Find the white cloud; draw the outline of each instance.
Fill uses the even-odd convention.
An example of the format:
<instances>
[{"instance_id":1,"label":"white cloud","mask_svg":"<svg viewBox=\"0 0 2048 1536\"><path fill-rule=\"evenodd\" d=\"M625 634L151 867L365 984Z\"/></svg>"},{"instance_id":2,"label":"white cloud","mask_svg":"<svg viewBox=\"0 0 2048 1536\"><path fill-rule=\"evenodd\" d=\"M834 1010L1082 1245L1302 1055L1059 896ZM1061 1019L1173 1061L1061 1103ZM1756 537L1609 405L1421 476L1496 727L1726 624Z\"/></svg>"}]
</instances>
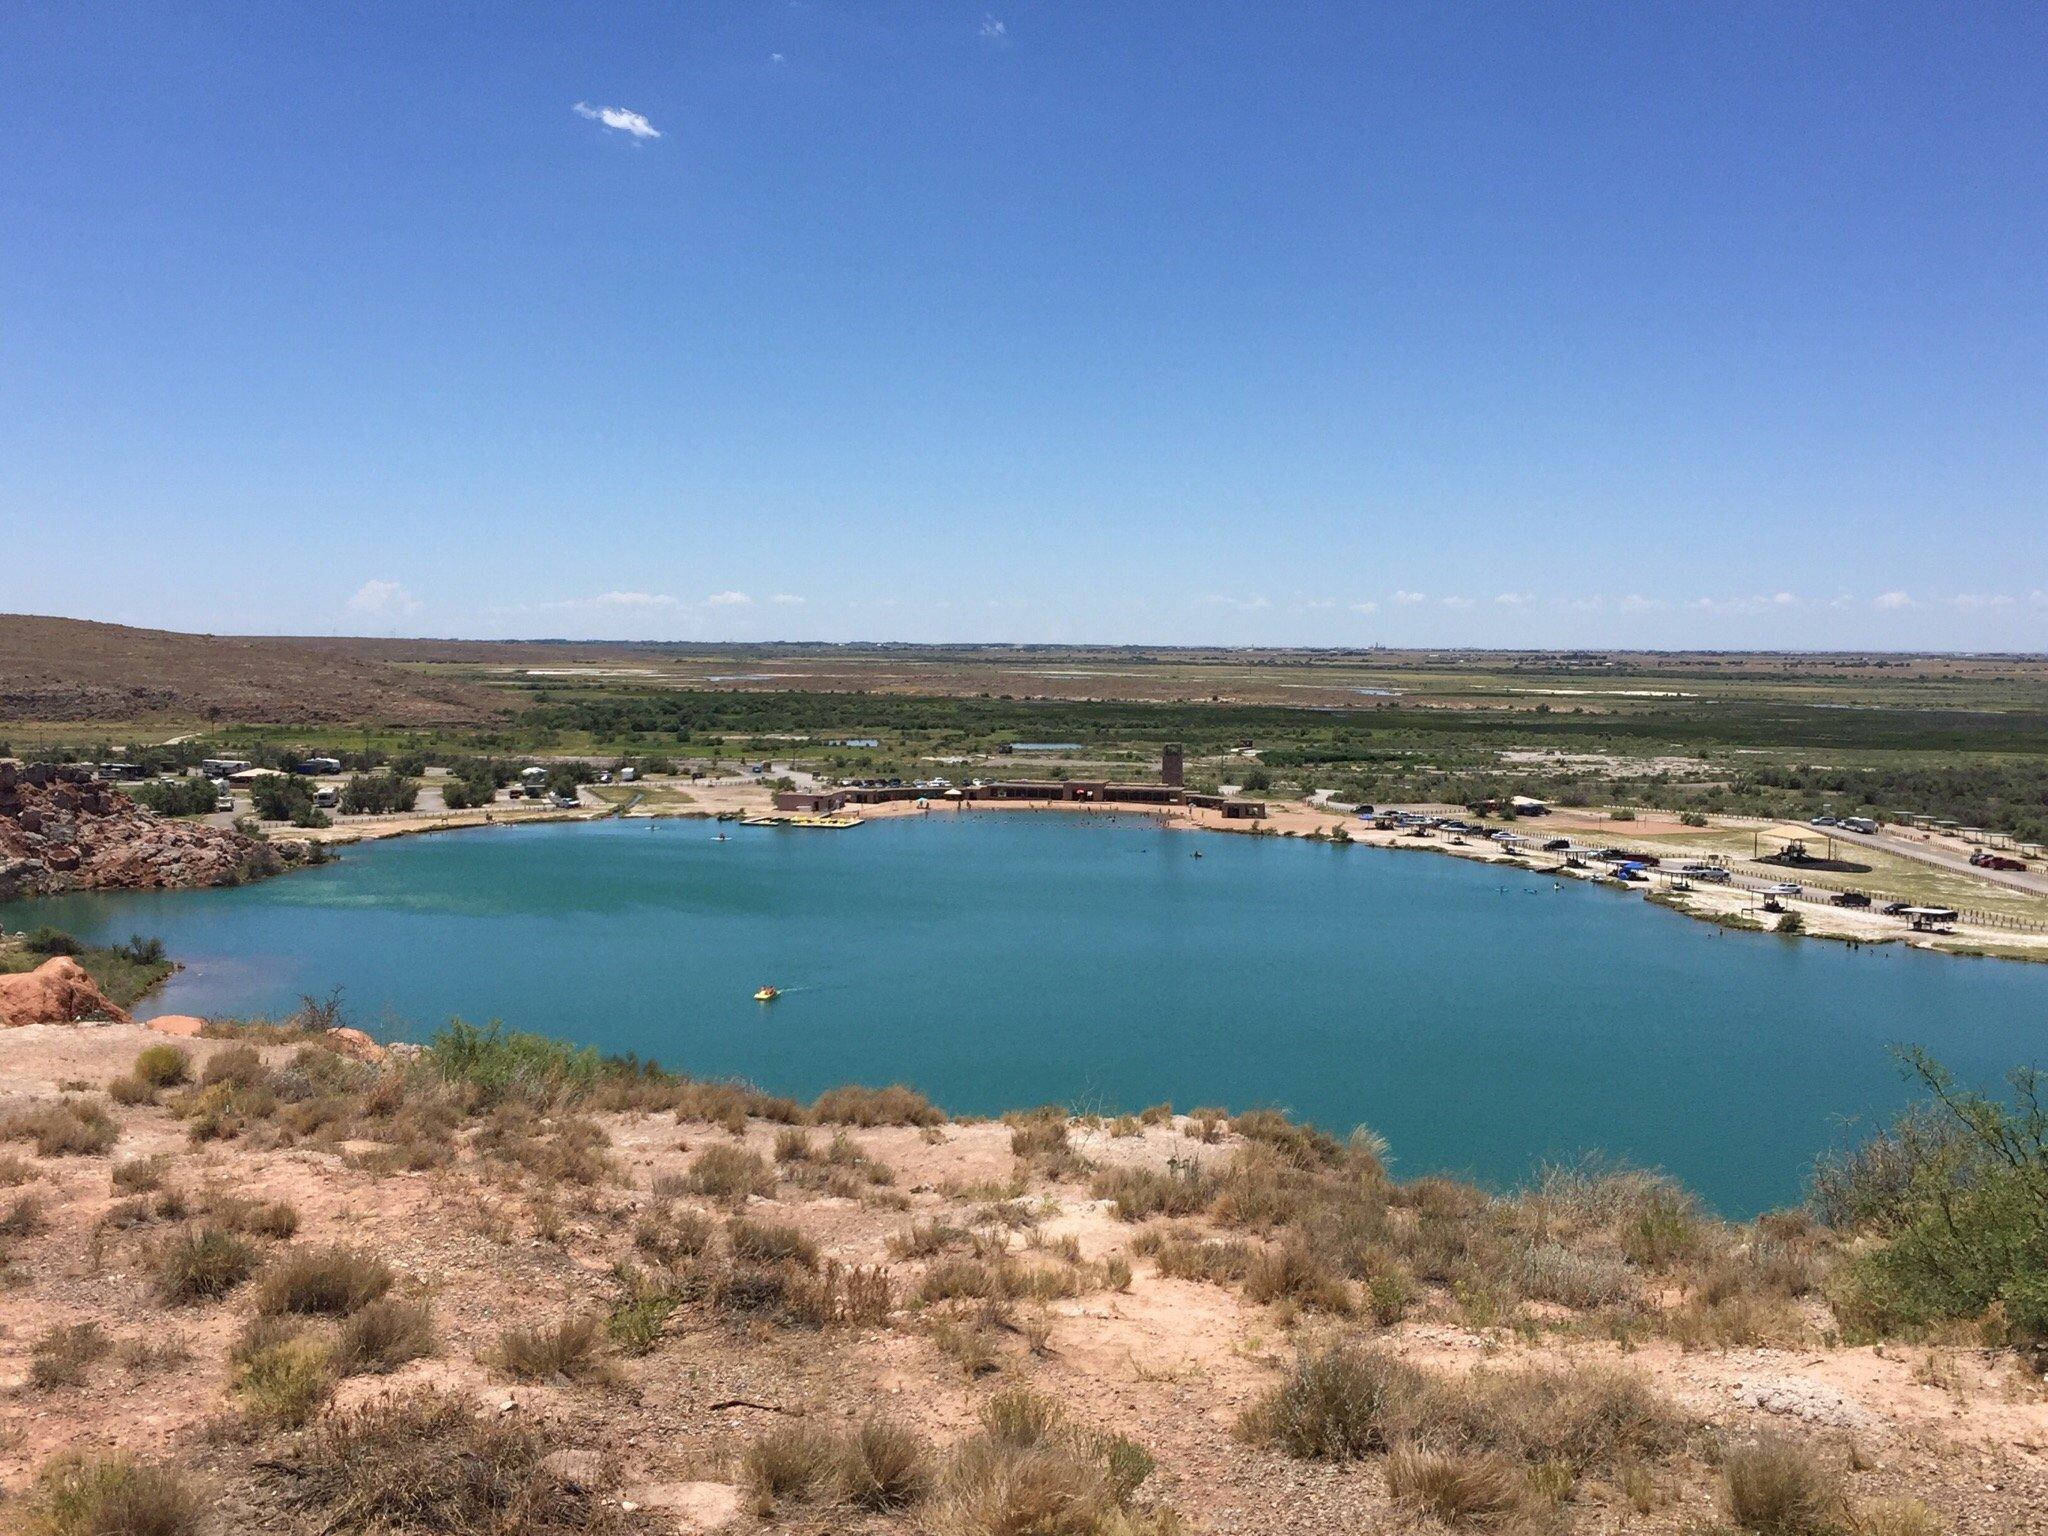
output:
<instances>
[{"instance_id":1,"label":"white cloud","mask_svg":"<svg viewBox=\"0 0 2048 1536\"><path fill-rule=\"evenodd\" d=\"M1495 604L1504 607L1517 607L1525 605L1533 600L1529 594L1518 592L1503 592L1496 595L1494 599Z\"/></svg>"},{"instance_id":2,"label":"white cloud","mask_svg":"<svg viewBox=\"0 0 2048 1536\"><path fill-rule=\"evenodd\" d=\"M1770 593L1723 599L1704 597L1688 600L1685 607L1698 611L1720 611L1734 613L1747 613L1773 608L1787 608L1799 605L1800 598L1787 590Z\"/></svg>"},{"instance_id":3,"label":"white cloud","mask_svg":"<svg viewBox=\"0 0 2048 1536\"><path fill-rule=\"evenodd\" d=\"M1365 614L1370 614L1378 611L1379 605L1376 601L1366 600L1349 605L1350 612Z\"/></svg>"},{"instance_id":4,"label":"white cloud","mask_svg":"<svg viewBox=\"0 0 2048 1536\"><path fill-rule=\"evenodd\" d=\"M1445 596L1441 601L1443 606L1450 609L1462 611L1473 607L1473 599L1461 595Z\"/></svg>"},{"instance_id":5,"label":"white cloud","mask_svg":"<svg viewBox=\"0 0 2048 1536\"><path fill-rule=\"evenodd\" d=\"M1407 605L1415 605L1427 601L1427 595L1423 592L1404 590L1397 590L1393 595L1392 599L1396 604Z\"/></svg>"},{"instance_id":6,"label":"white cloud","mask_svg":"<svg viewBox=\"0 0 2048 1536\"><path fill-rule=\"evenodd\" d=\"M678 605L678 600L671 595L638 591L607 591L590 600L597 606L619 608L638 608L673 607Z\"/></svg>"},{"instance_id":7,"label":"white cloud","mask_svg":"<svg viewBox=\"0 0 2048 1536\"><path fill-rule=\"evenodd\" d=\"M1951 605L1960 610L1971 611L2009 607L2015 602L2010 595L1991 593L1966 593L1957 595L1950 599Z\"/></svg>"},{"instance_id":8,"label":"white cloud","mask_svg":"<svg viewBox=\"0 0 2048 1536\"><path fill-rule=\"evenodd\" d=\"M1620 606L1624 612L1643 612L1661 610L1669 605L1663 600L1649 597L1640 594L1631 593L1621 599Z\"/></svg>"},{"instance_id":9,"label":"white cloud","mask_svg":"<svg viewBox=\"0 0 2048 1536\"><path fill-rule=\"evenodd\" d=\"M605 128L623 133L640 140L659 138L661 134L642 113L622 108L605 106L595 106L579 101L571 109L581 117L601 123Z\"/></svg>"},{"instance_id":10,"label":"white cloud","mask_svg":"<svg viewBox=\"0 0 2048 1536\"><path fill-rule=\"evenodd\" d=\"M785 63L785 55L780 52L772 52L769 56L769 60L772 64L779 65Z\"/></svg>"},{"instance_id":11,"label":"white cloud","mask_svg":"<svg viewBox=\"0 0 2048 1536\"><path fill-rule=\"evenodd\" d=\"M984 38L993 41L1002 41L1007 39L1007 24L993 15L988 13L981 24L980 35Z\"/></svg>"},{"instance_id":12,"label":"white cloud","mask_svg":"<svg viewBox=\"0 0 2048 1536\"><path fill-rule=\"evenodd\" d=\"M773 605L790 606L802 605L807 600L799 595L788 593L776 593L768 599Z\"/></svg>"},{"instance_id":13,"label":"white cloud","mask_svg":"<svg viewBox=\"0 0 2048 1536\"><path fill-rule=\"evenodd\" d=\"M1911 606L1912 600L1909 594L1902 590L1892 590L1878 595L1873 600L1873 605L1881 610L1899 610Z\"/></svg>"},{"instance_id":14,"label":"white cloud","mask_svg":"<svg viewBox=\"0 0 2048 1536\"><path fill-rule=\"evenodd\" d=\"M749 594L740 591L728 590L712 594L705 599L706 606L716 607L735 607L751 605L753 600Z\"/></svg>"},{"instance_id":15,"label":"white cloud","mask_svg":"<svg viewBox=\"0 0 2048 1536\"><path fill-rule=\"evenodd\" d=\"M348 600L347 607L352 611L382 616L389 616L414 612L421 604L406 588L396 581L373 579L364 582Z\"/></svg>"}]
</instances>

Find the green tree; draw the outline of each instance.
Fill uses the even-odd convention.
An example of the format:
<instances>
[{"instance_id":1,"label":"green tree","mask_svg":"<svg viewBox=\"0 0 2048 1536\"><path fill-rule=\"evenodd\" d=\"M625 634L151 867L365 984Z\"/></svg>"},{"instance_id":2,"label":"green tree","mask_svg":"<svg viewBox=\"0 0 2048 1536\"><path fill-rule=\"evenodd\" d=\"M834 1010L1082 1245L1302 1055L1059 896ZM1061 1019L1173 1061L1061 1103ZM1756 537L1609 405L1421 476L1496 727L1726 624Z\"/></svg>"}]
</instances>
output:
<instances>
[{"instance_id":1,"label":"green tree","mask_svg":"<svg viewBox=\"0 0 2048 1536\"><path fill-rule=\"evenodd\" d=\"M1847 1157L1827 1161L1816 1171L1812 1200L1818 1214L1832 1225L1873 1234L1879 1241L1852 1257L1836 1310L1859 1333L1878 1334L1973 1318L2014 1340L2048 1341L2048 1113L2041 1076L2030 1066L2009 1074L2010 1095L2002 1100L1959 1087L1944 1067L1917 1049L1903 1059L1931 1101Z\"/></svg>"}]
</instances>

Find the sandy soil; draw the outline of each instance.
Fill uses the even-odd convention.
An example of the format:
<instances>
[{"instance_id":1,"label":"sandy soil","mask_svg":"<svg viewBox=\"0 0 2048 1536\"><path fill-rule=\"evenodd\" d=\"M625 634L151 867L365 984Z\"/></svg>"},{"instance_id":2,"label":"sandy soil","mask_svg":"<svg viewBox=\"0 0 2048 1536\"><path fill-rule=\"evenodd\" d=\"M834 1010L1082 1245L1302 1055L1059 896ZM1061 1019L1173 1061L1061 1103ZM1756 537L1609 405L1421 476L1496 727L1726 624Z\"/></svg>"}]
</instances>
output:
<instances>
[{"instance_id":1,"label":"sandy soil","mask_svg":"<svg viewBox=\"0 0 2048 1536\"><path fill-rule=\"evenodd\" d=\"M23 1158L27 1180L6 1198L33 1192L48 1218L45 1230L10 1240L0 1307L0 1484L16 1489L57 1449L126 1450L183 1461L222 1487L222 1530L263 1529L247 1447L218 1429L229 1410L226 1348L249 1314L248 1299L166 1309L147 1290L155 1229L106 1230L113 1163L155 1153L172 1159L169 1182L202 1203L211 1190L290 1202L300 1212L299 1244L344 1241L375 1249L400 1272L402 1292L432 1300L442 1340L434 1357L341 1385L342 1403L425 1382L548 1425L564 1444L615 1455L648 1530L840 1529L790 1509L757 1519L736 1488L735 1456L764 1426L801 1413L840 1422L881 1405L942 1441L960 1433L993 1387L1022 1381L1143 1442L1160 1461L1154 1488L1202 1532L1287 1534L1397 1529L1376 1471L1298 1463L1233 1438L1235 1417L1321 1325L1290 1320L1223 1287L1163 1277L1139 1258L1127 1290L1099 1284L1048 1306L1040 1348L1007 1340L996 1376L971 1380L939 1350L912 1308L876 1327L797 1331L680 1314L652 1354L620 1361L612 1385L515 1383L481 1361L500 1330L602 1307L657 1177L681 1174L705 1148L734 1142L727 1131L662 1115L602 1115L618 1177L597 1187L543 1186L470 1158L434 1172L377 1177L322 1149L259 1149L246 1139L193 1147L166 1108L116 1108L121 1138L106 1156ZM2048 1532L2048 1397L2011 1356L1961 1348L1679 1350L1434 1323L1405 1323L1381 1335L1392 1348L1438 1366L1610 1360L1642 1372L1713 1434L1781 1429L1853 1457L1858 1497L1909 1492L1931 1504L1951 1532ZM1002 1124L852 1130L860 1149L894 1172L887 1200L812 1194L786 1180L748 1214L793 1222L841 1261L888 1264L908 1283L920 1265L889 1259L886 1240L915 1219L985 1222L993 1188L1022 1175ZM139 1026L43 1026L0 1032L0 1109L121 1075L152 1034ZM1032 1180L1012 1246L1074 1238L1085 1261L1126 1252L1135 1232L1073 1177ZM83 1386L33 1387L28 1378L32 1342L50 1327L98 1320L117 1343L180 1344L185 1354L140 1365L103 1360ZM1678 1532L1711 1514L1711 1468L1691 1461L1674 1472L1676 1501L1646 1516L1588 1499L1573 1505L1573 1530ZM1227 1155L1177 1122L1128 1137L1076 1127L1073 1148L1092 1161L1150 1166ZM754 1121L738 1140L771 1157L776 1127ZM202 1061L223 1044L188 1042Z\"/></svg>"}]
</instances>

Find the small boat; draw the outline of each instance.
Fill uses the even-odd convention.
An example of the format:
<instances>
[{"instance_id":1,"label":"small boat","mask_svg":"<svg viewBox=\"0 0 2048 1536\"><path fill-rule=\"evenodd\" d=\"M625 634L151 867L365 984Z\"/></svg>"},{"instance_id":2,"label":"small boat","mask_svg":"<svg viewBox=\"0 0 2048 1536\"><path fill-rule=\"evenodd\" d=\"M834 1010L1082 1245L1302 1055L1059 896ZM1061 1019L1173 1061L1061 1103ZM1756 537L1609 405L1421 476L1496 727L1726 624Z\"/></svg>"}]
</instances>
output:
<instances>
[{"instance_id":1,"label":"small boat","mask_svg":"<svg viewBox=\"0 0 2048 1536\"><path fill-rule=\"evenodd\" d=\"M755 991L753 995L754 1000L758 1002L771 1002L780 996L779 989L773 986L763 986Z\"/></svg>"}]
</instances>

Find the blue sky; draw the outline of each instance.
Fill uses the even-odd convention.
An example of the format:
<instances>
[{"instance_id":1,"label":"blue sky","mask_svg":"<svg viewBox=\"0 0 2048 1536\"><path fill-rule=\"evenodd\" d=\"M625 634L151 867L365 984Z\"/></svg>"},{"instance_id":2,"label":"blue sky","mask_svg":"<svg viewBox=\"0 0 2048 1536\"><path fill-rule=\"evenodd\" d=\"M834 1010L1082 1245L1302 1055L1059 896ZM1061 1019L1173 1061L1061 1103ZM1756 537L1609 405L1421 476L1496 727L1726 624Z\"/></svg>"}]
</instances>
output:
<instances>
[{"instance_id":1,"label":"blue sky","mask_svg":"<svg viewBox=\"0 0 2048 1536\"><path fill-rule=\"evenodd\" d=\"M2048 7L1764 4L856 3L102 5L70 0L0 9L0 609L213 631L1361 644L2048 647Z\"/></svg>"}]
</instances>

